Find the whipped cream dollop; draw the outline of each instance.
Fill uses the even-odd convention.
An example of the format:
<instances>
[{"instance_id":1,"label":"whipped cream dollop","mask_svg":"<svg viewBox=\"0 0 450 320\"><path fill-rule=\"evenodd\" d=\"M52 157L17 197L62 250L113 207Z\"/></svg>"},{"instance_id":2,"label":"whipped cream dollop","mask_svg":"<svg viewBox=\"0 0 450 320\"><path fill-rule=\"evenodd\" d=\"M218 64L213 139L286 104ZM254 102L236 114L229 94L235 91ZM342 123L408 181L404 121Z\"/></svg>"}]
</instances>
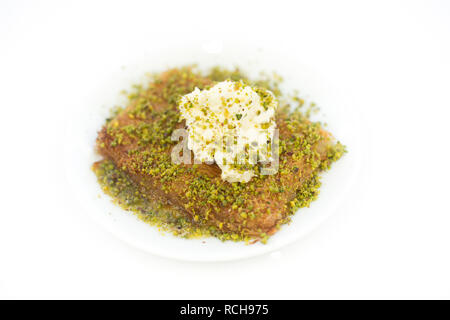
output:
<instances>
[{"instance_id":1,"label":"whipped cream dollop","mask_svg":"<svg viewBox=\"0 0 450 320\"><path fill-rule=\"evenodd\" d=\"M186 121L188 132L188 147L194 154L196 160L210 164L214 162L222 169L221 178L229 182L248 182L255 174L255 167L258 162L266 162L271 160L271 142L276 128L275 113L278 103L272 92L259 88L254 88L245 84L241 81L237 82L228 80L218 83L209 89L201 90L197 88L192 92L183 96L179 103L181 118Z\"/></svg>"}]
</instances>

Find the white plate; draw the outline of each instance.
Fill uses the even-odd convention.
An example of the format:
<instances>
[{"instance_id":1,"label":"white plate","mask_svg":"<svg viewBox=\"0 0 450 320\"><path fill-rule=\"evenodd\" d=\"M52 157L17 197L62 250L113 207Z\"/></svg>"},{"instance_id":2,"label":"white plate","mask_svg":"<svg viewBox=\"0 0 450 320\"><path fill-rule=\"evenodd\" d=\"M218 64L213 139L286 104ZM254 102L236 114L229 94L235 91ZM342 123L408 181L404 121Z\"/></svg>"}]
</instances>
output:
<instances>
[{"instance_id":1,"label":"white plate","mask_svg":"<svg viewBox=\"0 0 450 320\"><path fill-rule=\"evenodd\" d=\"M113 234L131 245L156 255L183 260L196 261L221 261L247 258L270 252L295 241L306 235L332 214L354 180L360 164L361 136L361 120L357 109L319 73L296 60L297 53L286 51L282 54L265 49L233 45L229 43L212 42L196 47L186 47L147 53L143 61L128 59L134 63L124 67L119 65L98 78L104 86L95 89L84 97L82 105L72 109L68 116L65 153L66 173L73 194L83 205L89 215ZM198 62L200 69L215 65L230 67L238 65L251 74L256 74L262 70L268 72L275 71L284 77L284 90L300 89L301 95L316 102L320 108L320 118L328 124L328 129L341 141L347 145L349 153L332 166L331 170L323 174L321 192L319 198L311 204L310 208L301 208L293 218L291 224L283 226L279 232L270 238L267 244L246 245L242 243L222 242L213 238L190 240L178 238L168 234L163 234L153 227L140 221L131 213L123 210L112 203L109 197L103 194L91 169L92 163L100 158L93 152L96 135L108 114L109 108L121 102L120 91L142 81L146 72L160 71L170 67Z\"/></svg>"}]
</instances>

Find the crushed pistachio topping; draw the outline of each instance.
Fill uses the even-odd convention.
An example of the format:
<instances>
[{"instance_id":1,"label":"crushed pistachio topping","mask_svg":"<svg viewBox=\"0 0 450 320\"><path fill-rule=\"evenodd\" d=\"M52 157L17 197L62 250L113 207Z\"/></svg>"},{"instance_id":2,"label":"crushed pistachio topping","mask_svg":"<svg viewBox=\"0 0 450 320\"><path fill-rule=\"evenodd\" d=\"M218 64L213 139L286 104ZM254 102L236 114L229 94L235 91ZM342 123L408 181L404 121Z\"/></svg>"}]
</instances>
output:
<instances>
[{"instance_id":1,"label":"crushed pistachio topping","mask_svg":"<svg viewBox=\"0 0 450 320\"><path fill-rule=\"evenodd\" d=\"M207 163L215 162L222 169L221 178L229 182L248 182L255 174L253 166L260 162L267 162L271 160L270 143L273 137L276 126L275 119L275 114L278 103L273 93L263 88L254 88L241 81L225 80L208 89L201 90L197 88L192 92L182 97L179 104L181 119L185 119L188 130L188 148L193 151L195 159Z\"/></svg>"}]
</instances>

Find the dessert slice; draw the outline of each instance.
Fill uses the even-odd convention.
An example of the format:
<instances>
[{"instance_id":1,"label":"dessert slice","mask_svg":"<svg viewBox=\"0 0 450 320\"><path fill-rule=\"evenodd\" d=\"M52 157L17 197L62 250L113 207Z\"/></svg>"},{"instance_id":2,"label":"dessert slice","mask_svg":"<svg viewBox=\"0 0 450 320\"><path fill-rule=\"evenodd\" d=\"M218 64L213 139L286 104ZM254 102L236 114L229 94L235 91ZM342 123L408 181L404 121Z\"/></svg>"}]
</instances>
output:
<instances>
[{"instance_id":1,"label":"dessert slice","mask_svg":"<svg viewBox=\"0 0 450 320\"><path fill-rule=\"evenodd\" d=\"M327 168L345 152L345 148L317 123L312 122L299 111L290 112L281 107L276 115L276 124L279 131L279 171L272 175L256 175L247 183L235 182L231 183L221 179L221 169L215 164L177 164L172 162L171 153L178 141L171 140L173 130L185 127L184 121L180 121L180 115L177 104L179 97L191 92L196 88L203 89L213 85L214 81L220 80L215 72L206 77L187 68L173 69L156 76L146 88L140 88L130 96L130 104L108 121L98 134L97 149L104 159L93 166L105 191L115 197L120 204L137 213L139 217L181 236L211 235L226 240L265 240L279 229L299 207L308 206L318 195L320 183L318 174ZM259 165L254 168L257 172L263 168Z\"/></svg>"}]
</instances>

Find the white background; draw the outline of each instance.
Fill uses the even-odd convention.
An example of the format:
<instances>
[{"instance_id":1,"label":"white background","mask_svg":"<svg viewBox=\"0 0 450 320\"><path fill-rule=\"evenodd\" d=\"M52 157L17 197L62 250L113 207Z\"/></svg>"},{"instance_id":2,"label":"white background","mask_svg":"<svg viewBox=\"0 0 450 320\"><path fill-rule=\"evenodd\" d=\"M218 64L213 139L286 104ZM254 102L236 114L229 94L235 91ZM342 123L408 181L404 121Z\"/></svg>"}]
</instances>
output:
<instances>
[{"instance_id":1,"label":"white background","mask_svg":"<svg viewBox=\"0 0 450 320\"><path fill-rule=\"evenodd\" d=\"M1 137L0 276L0 298L275 298L450 298L450 276L449 135L448 131L450 100L450 2L446 1L266 1L146 1L141 3L106 1L8 1L0 0L0 94L3 119L0 126ZM228 38L234 38L256 46L269 42L275 48L303 48L298 61L311 65L327 77L327 83L335 83L360 107L367 135L363 162L357 183L332 217L306 238L275 253L242 261L223 263L187 263L156 257L130 247L97 226L64 188L63 133L70 102L77 96L94 93L106 70L117 70L134 51L138 60L156 48Z\"/></svg>"}]
</instances>

